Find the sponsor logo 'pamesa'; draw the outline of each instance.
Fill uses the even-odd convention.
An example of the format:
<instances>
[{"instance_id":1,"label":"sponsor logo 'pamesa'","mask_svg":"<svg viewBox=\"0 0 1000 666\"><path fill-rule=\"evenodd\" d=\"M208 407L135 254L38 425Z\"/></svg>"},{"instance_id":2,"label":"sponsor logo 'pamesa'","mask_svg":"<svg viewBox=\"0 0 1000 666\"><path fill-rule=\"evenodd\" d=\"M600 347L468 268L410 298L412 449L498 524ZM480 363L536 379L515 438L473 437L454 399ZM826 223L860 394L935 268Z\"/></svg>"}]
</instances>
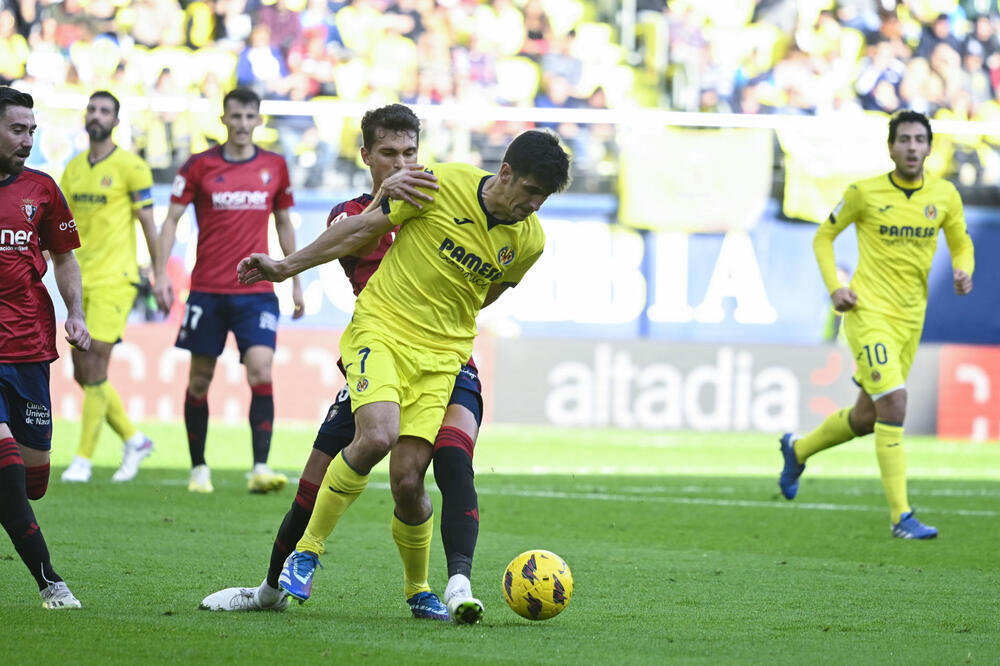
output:
<instances>
[{"instance_id":1,"label":"sponsor logo 'pamesa'","mask_svg":"<svg viewBox=\"0 0 1000 666\"><path fill-rule=\"evenodd\" d=\"M893 225L880 225L879 230L880 235L892 237L915 238L929 238L934 237L937 233L937 227L933 226L913 226L905 225L901 226Z\"/></svg>"}]
</instances>

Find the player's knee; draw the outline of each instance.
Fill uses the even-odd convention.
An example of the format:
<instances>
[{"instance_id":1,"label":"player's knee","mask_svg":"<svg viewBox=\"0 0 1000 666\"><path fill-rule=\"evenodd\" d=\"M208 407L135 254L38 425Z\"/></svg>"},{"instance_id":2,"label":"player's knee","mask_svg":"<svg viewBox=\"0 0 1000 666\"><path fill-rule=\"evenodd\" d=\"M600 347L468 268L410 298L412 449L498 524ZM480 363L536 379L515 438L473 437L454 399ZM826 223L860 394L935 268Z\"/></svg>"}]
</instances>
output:
<instances>
[{"instance_id":1,"label":"player's knee","mask_svg":"<svg viewBox=\"0 0 1000 666\"><path fill-rule=\"evenodd\" d=\"M196 398L204 397L208 392L212 378L212 374L192 373L189 379L187 391L192 396Z\"/></svg>"},{"instance_id":2,"label":"player's knee","mask_svg":"<svg viewBox=\"0 0 1000 666\"><path fill-rule=\"evenodd\" d=\"M378 429L363 431L359 429L356 435L355 442L359 450L366 459L373 460L372 464L374 464L383 458L388 454L396 440L395 435L387 430Z\"/></svg>"},{"instance_id":3,"label":"player's knee","mask_svg":"<svg viewBox=\"0 0 1000 666\"><path fill-rule=\"evenodd\" d=\"M414 470L406 470L402 473L391 475L390 480L391 489L394 500L399 504L412 505L420 501L425 493L425 489L423 475L418 473Z\"/></svg>"}]
</instances>

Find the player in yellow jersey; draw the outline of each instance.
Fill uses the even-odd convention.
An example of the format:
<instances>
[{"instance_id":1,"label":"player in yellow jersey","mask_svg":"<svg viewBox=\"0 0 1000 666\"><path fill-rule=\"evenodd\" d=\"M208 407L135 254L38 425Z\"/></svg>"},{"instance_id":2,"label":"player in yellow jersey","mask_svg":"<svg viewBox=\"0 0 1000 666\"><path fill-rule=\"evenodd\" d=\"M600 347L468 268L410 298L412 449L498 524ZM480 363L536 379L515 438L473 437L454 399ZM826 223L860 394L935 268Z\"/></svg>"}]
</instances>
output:
<instances>
[{"instance_id":1,"label":"player in yellow jersey","mask_svg":"<svg viewBox=\"0 0 1000 666\"><path fill-rule=\"evenodd\" d=\"M118 394L108 380L108 370L112 348L120 339L136 297L139 277L136 254L136 218L140 224L151 256L156 250L156 229L153 216L152 177L150 169L141 158L115 145L110 136L119 122L119 101L108 91L97 91L90 96L85 114L85 125L90 141L89 150L74 157L63 172L61 186L76 220L81 242L77 255L82 278L84 315L92 336L90 352L72 351L74 378L84 391L80 440L76 455L61 477L64 482L88 482L91 476L91 460L105 419L124 441L123 463L112 477L112 481L130 481L136 476L140 462L152 452L153 442L136 428L128 417Z\"/></svg>"},{"instance_id":2,"label":"player in yellow jersey","mask_svg":"<svg viewBox=\"0 0 1000 666\"><path fill-rule=\"evenodd\" d=\"M925 539L937 537L937 530L918 521L908 502L902 441L907 395L905 382L921 336L927 301L927 278L936 249L939 230L943 230L951 256L955 291L961 295L971 293L974 264L974 249L966 227L961 198L952 183L925 173L922 167L931 149L933 135L928 119L918 112L902 111L889 121L888 150L896 168L890 173L853 183L814 237L814 252L835 309L844 313L844 330L857 364L854 380L861 388L855 406L834 412L816 429L800 438L789 432L780 439L784 465L778 483L785 498L794 499L806 459L822 450L874 432L876 453L888 502L893 537ZM860 261L848 287L837 279L833 240L852 223L856 228Z\"/></svg>"},{"instance_id":3,"label":"player in yellow jersey","mask_svg":"<svg viewBox=\"0 0 1000 666\"><path fill-rule=\"evenodd\" d=\"M431 503L423 482L438 427L442 421L458 369L471 355L478 311L518 283L544 250L544 234L535 213L551 194L565 188L569 179L569 161L555 134L531 130L512 140L496 175L465 164L449 163L431 167L439 185L433 200L418 206L407 202L382 200L382 207L347 218L328 228L311 244L279 261L257 253L241 261L238 270L241 282L280 281L316 265L346 255L399 226L398 236L357 301L353 318L341 338L340 347L356 424L355 439L333 459L322 482L310 521L278 580L283 589L302 601L310 596L313 575L326 540L342 514L366 487L371 468L390 453L389 474L395 509L391 530L404 562L404 588L408 600L420 598L428 590L427 573L432 526Z\"/></svg>"}]
</instances>

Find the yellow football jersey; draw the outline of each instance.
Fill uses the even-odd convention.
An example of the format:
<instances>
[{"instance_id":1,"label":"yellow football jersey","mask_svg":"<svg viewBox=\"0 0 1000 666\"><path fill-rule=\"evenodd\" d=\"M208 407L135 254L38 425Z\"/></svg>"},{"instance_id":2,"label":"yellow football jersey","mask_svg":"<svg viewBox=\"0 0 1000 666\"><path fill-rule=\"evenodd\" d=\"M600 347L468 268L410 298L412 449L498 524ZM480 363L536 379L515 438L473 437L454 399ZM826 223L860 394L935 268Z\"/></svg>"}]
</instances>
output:
<instances>
[{"instance_id":1,"label":"yellow football jersey","mask_svg":"<svg viewBox=\"0 0 1000 666\"><path fill-rule=\"evenodd\" d=\"M80 236L81 246L75 253L80 266L83 287L87 288L120 282L138 283L138 270L136 256L136 223L134 211L152 204L152 173L143 159L117 146L109 155L94 165L90 165L87 151L79 154L69 162L59 183L74 215Z\"/></svg>"},{"instance_id":2,"label":"yellow football jersey","mask_svg":"<svg viewBox=\"0 0 1000 666\"><path fill-rule=\"evenodd\" d=\"M833 239L851 224L855 225L858 239L859 261L849 286L858 295L857 308L877 312L909 325L922 326L927 302L927 279L936 249L939 230L943 229L952 259L953 268L959 268L972 275L974 267L974 250L966 226L961 198L953 183L925 174L922 186L909 190L894 180L892 174L885 174L851 184L826 222L821 224L814 239L814 248L824 281L830 293L842 286L837 278L833 249Z\"/></svg>"},{"instance_id":3,"label":"yellow football jersey","mask_svg":"<svg viewBox=\"0 0 1000 666\"><path fill-rule=\"evenodd\" d=\"M492 174L466 164L445 162L429 169L436 175L439 189L432 192L435 201L423 204L422 210L402 201L392 201L389 219L400 227L397 238L356 302L354 320L358 326L386 332L413 345L433 350L455 352L465 361L469 358L477 331L476 318L491 284L517 284L542 253L545 238L540 222L535 214L522 221L512 222L497 219L486 211L482 197L482 186Z\"/></svg>"}]
</instances>

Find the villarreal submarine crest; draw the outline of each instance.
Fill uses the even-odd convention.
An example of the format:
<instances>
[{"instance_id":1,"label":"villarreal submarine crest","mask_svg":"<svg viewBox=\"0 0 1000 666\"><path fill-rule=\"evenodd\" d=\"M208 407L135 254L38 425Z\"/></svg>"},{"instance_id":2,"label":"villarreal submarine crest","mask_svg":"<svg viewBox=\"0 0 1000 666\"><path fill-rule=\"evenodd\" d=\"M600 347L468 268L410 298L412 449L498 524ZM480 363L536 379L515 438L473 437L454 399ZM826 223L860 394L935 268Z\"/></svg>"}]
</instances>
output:
<instances>
[{"instance_id":1,"label":"villarreal submarine crest","mask_svg":"<svg viewBox=\"0 0 1000 666\"><path fill-rule=\"evenodd\" d=\"M473 249L462 246L446 236L439 246L439 255L442 260L463 272L463 277L471 283L480 287L488 286L504 276L503 267L511 263L516 255L512 247L506 246L499 250L495 264L487 257L481 256Z\"/></svg>"},{"instance_id":2,"label":"villarreal submarine crest","mask_svg":"<svg viewBox=\"0 0 1000 666\"><path fill-rule=\"evenodd\" d=\"M508 246L505 246L498 252L497 259L500 265L505 266L509 265L513 260L515 256L514 249Z\"/></svg>"}]
</instances>

